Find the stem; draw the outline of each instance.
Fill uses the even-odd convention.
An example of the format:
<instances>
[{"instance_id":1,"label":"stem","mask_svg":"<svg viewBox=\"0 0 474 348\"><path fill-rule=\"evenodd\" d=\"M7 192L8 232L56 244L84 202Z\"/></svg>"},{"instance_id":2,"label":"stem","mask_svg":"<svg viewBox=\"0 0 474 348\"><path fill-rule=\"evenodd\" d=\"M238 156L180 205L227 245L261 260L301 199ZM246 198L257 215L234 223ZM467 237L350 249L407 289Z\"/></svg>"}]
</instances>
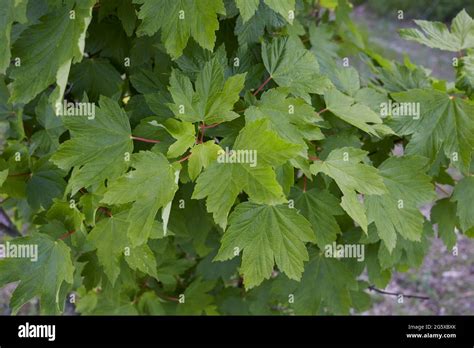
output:
<instances>
[{"instance_id":1,"label":"stem","mask_svg":"<svg viewBox=\"0 0 474 348\"><path fill-rule=\"evenodd\" d=\"M200 134L201 132L199 143L203 143L204 135L206 127L206 126L203 121L200 127Z\"/></svg>"},{"instance_id":2,"label":"stem","mask_svg":"<svg viewBox=\"0 0 474 348\"><path fill-rule=\"evenodd\" d=\"M308 156L308 159L312 161L315 161L320 160L319 157L315 156Z\"/></svg>"},{"instance_id":3,"label":"stem","mask_svg":"<svg viewBox=\"0 0 474 348\"><path fill-rule=\"evenodd\" d=\"M59 239L63 240L70 236L76 232L75 230L71 230L73 231L68 231L68 232L59 237Z\"/></svg>"},{"instance_id":4,"label":"stem","mask_svg":"<svg viewBox=\"0 0 474 348\"><path fill-rule=\"evenodd\" d=\"M303 192L306 192L307 186L307 178L305 174L303 177Z\"/></svg>"},{"instance_id":5,"label":"stem","mask_svg":"<svg viewBox=\"0 0 474 348\"><path fill-rule=\"evenodd\" d=\"M253 94L253 96L257 95L264 87L272 78L272 76L269 76L258 88Z\"/></svg>"},{"instance_id":6,"label":"stem","mask_svg":"<svg viewBox=\"0 0 474 348\"><path fill-rule=\"evenodd\" d=\"M220 123L216 123L209 125L205 125L204 123L199 127L202 129L207 129L217 127L219 124L220 126Z\"/></svg>"},{"instance_id":7,"label":"stem","mask_svg":"<svg viewBox=\"0 0 474 348\"><path fill-rule=\"evenodd\" d=\"M180 163L185 161L188 160L191 155L192 154L188 154L188 155L184 157L177 161Z\"/></svg>"},{"instance_id":8,"label":"stem","mask_svg":"<svg viewBox=\"0 0 474 348\"><path fill-rule=\"evenodd\" d=\"M327 110L328 112L328 108L325 108L316 113L319 115L322 113L326 112Z\"/></svg>"},{"instance_id":9,"label":"stem","mask_svg":"<svg viewBox=\"0 0 474 348\"><path fill-rule=\"evenodd\" d=\"M134 136L130 136L131 139L144 142L149 143L160 143L160 141L158 140L148 139Z\"/></svg>"}]
</instances>

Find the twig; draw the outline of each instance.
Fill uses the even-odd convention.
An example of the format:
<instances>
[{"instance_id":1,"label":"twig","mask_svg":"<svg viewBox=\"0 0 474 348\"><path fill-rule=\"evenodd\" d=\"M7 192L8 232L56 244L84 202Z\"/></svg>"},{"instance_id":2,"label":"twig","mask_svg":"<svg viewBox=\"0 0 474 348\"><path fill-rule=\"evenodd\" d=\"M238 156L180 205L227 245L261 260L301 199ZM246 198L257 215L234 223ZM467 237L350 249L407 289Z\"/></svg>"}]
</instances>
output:
<instances>
[{"instance_id":1,"label":"twig","mask_svg":"<svg viewBox=\"0 0 474 348\"><path fill-rule=\"evenodd\" d=\"M404 297L408 298L412 298L424 300L428 300L431 298L427 296L412 295L408 295L401 293L397 293L389 292L376 288L372 285L368 287L369 290L374 291L381 294L386 295L393 296L397 296L401 295Z\"/></svg>"}]
</instances>

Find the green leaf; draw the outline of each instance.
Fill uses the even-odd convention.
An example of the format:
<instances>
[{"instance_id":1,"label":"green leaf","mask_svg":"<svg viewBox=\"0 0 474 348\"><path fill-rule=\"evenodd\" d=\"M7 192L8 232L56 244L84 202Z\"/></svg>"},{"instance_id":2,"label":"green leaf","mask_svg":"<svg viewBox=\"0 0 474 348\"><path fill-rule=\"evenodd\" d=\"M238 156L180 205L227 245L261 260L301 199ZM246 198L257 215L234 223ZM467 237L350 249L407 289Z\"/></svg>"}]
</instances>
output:
<instances>
[{"instance_id":1,"label":"green leaf","mask_svg":"<svg viewBox=\"0 0 474 348\"><path fill-rule=\"evenodd\" d=\"M472 202L474 198L474 177L470 176L464 178L457 183L454 189L451 201L457 202L457 210L456 214L459 219L460 226L464 232L468 231L470 228L474 226L474 206Z\"/></svg>"},{"instance_id":2,"label":"green leaf","mask_svg":"<svg viewBox=\"0 0 474 348\"><path fill-rule=\"evenodd\" d=\"M322 249L327 245L337 240L337 235L342 233L335 217L335 216L344 214L339 205L338 199L327 191L312 189L305 192L297 187L293 187L291 197L294 201L295 206L298 210L311 224L314 232L317 245Z\"/></svg>"},{"instance_id":3,"label":"green leaf","mask_svg":"<svg viewBox=\"0 0 474 348\"><path fill-rule=\"evenodd\" d=\"M424 218L419 209L422 204L432 202L436 197L434 187L431 183L431 177L425 174L427 162L427 159L419 156L407 156L405 157L391 157L386 160L379 166L378 170L384 181L385 186L387 187L388 193L379 196L371 195L367 196L365 201L369 223L374 221L377 227L377 231L380 237L383 241L389 252L393 250L396 244L398 233L404 238L413 241L420 241L423 229Z\"/></svg>"},{"instance_id":4,"label":"green leaf","mask_svg":"<svg viewBox=\"0 0 474 348\"><path fill-rule=\"evenodd\" d=\"M189 78L184 75L177 70L173 70L170 80L170 86L169 90L175 103L168 105L178 119L188 122L203 122L207 124L219 123L232 120L240 116L232 110L234 105L239 99L239 93L243 89L245 81L245 74L240 74L232 76L225 80L224 75L224 68L216 57L205 64L202 70L197 76L194 90Z\"/></svg>"},{"instance_id":5,"label":"green leaf","mask_svg":"<svg viewBox=\"0 0 474 348\"><path fill-rule=\"evenodd\" d=\"M92 59L84 59L81 63L73 65L71 69L70 80L72 84L71 93L78 99L82 98L83 94L86 93L90 100L95 102L99 100L100 96L112 97L116 97L120 96L123 83L119 72L110 64L108 60L99 58Z\"/></svg>"},{"instance_id":6,"label":"green leaf","mask_svg":"<svg viewBox=\"0 0 474 348\"><path fill-rule=\"evenodd\" d=\"M420 117L399 117L394 119L392 128L399 134L406 135L412 135L411 139L406 148L406 153L428 157L433 164L439 153L443 152L453 165L466 172L469 167L474 147L474 121L471 116L474 112L474 103L456 97L452 97L441 91L430 89L416 89L391 95L398 103L420 103Z\"/></svg>"},{"instance_id":7,"label":"green leaf","mask_svg":"<svg viewBox=\"0 0 474 348\"><path fill-rule=\"evenodd\" d=\"M276 0L264 0L265 4L271 8L273 10L278 13L289 22L293 24L293 20L290 16L290 12L294 12L293 13L294 16L295 8L295 0L288 0L284 1Z\"/></svg>"},{"instance_id":8,"label":"green leaf","mask_svg":"<svg viewBox=\"0 0 474 348\"><path fill-rule=\"evenodd\" d=\"M0 171L0 187L2 186L6 179L7 179L9 170L7 169Z\"/></svg>"},{"instance_id":9,"label":"green leaf","mask_svg":"<svg viewBox=\"0 0 474 348\"><path fill-rule=\"evenodd\" d=\"M260 0L235 0L236 5L239 10L242 17L244 23L248 21L255 13L257 10L259 6Z\"/></svg>"},{"instance_id":10,"label":"green leaf","mask_svg":"<svg viewBox=\"0 0 474 348\"><path fill-rule=\"evenodd\" d=\"M125 259L128 264L132 269L137 270L150 275L158 279L157 270L157 265L155 257L150 247L146 244L143 244L130 250L129 254L125 253Z\"/></svg>"},{"instance_id":11,"label":"green leaf","mask_svg":"<svg viewBox=\"0 0 474 348\"><path fill-rule=\"evenodd\" d=\"M366 132L372 135L378 136L393 133L389 128L383 125L380 116L367 106L356 101L355 99L344 94L335 89L331 89L325 93L326 108L336 116L341 119Z\"/></svg>"},{"instance_id":12,"label":"green leaf","mask_svg":"<svg viewBox=\"0 0 474 348\"><path fill-rule=\"evenodd\" d=\"M82 58L84 48L85 32L91 19L92 10L95 0L80 0L74 8L74 18L71 18L69 9L64 8L42 17L40 23L31 26L21 33L20 38L14 42L12 56L18 58L22 61L19 66L13 65L10 70L10 76L13 80L10 101L17 103L27 103L55 81L59 87L59 102L65 89L69 70L72 61L79 62Z\"/></svg>"},{"instance_id":13,"label":"green leaf","mask_svg":"<svg viewBox=\"0 0 474 348\"><path fill-rule=\"evenodd\" d=\"M235 142L233 150L242 150L242 156L250 160L250 155L254 155L254 161L247 163L225 163L225 152L221 151L216 162L214 162L198 177L192 199L199 199L207 198L207 211L212 213L217 224L224 228L227 223L227 216L239 193L245 190L252 202L264 204L278 204L286 201L281 187L276 179L275 173L272 167L283 164L289 159L294 157L301 149L296 145L286 142L268 128L268 121L263 119L248 124L242 129Z\"/></svg>"},{"instance_id":14,"label":"green leaf","mask_svg":"<svg viewBox=\"0 0 474 348\"><path fill-rule=\"evenodd\" d=\"M12 25L15 22L25 23L27 21L26 12L28 0L5 0L0 9L0 31L2 34L0 41L0 73L5 74L6 69L10 64L11 54L10 50L11 38L10 40Z\"/></svg>"},{"instance_id":15,"label":"green leaf","mask_svg":"<svg viewBox=\"0 0 474 348\"><path fill-rule=\"evenodd\" d=\"M348 147L334 150L330 153L325 161L317 161L309 167L314 176L321 172L329 176L334 179L344 195L342 199L341 207L357 222L361 225L362 229L367 233L367 221L363 205L357 198L355 191L363 194L372 195L380 195L386 193L387 191L382 178L376 168L360 163L368 153L362 150Z\"/></svg>"},{"instance_id":16,"label":"green leaf","mask_svg":"<svg viewBox=\"0 0 474 348\"><path fill-rule=\"evenodd\" d=\"M184 303L179 303L176 312L177 315L202 315L208 310L210 305L214 302L214 298L208 293L215 287L216 283L213 281L203 281L202 279L198 278L191 283L186 289L184 293Z\"/></svg>"},{"instance_id":17,"label":"green leaf","mask_svg":"<svg viewBox=\"0 0 474 348\"><path fill-rule=\"evenodd\" d=\"M87 239L97 251L98 259L111 283L114 284L120 273L120 258L124 253L128 243L127 232L130 223L127 220L127 216L125 212L100 220L88 235Z\"/></svg>"},{"instance_id":18,"label":"green leaf","mask_svg":"<svg viewBox=\"0 0 474 348\"><path fill-rule=\"evenodd\" d=\"M456 204L452 202L448 199L441 199L435 204L431 210L431 219L432 223L437 223L437 227L438 235L443 241L447 248L451 250L456 243L456 239L457 239L455 231L456 223Z\"/></svg>"},{"instance_id":19,"label":"green leaf","mask_svg":"<svg viewBox=\"0 0 474 348\"><path fill-rule=\"evenodd\" d=\"M195 180L202 170L206 168L213 162L218 158L218 153L222 148L215 144L214 140L211 140L204 143L195 145L191 150L191 154L189 158L188 165L188 169L191 180Z\"/></svg>"},{"instance_id":20,"label":"green leaf","mask_svg":"<svg viewBox=\"0 0 474 348\"><path fill-rule=\"evenodd\" d=\"M222 261L236 257L236 247L238 251L243 250L241 272L243 274L245 287L249 289L258 285L265 279L269 279L272 273L274 264L291 279L299 280L303 271L303 263L308 260L308 253L305 246L305 242L315 242L314 234L308 221L295 210L283 205L271 206L246 202L238 205L230 216L229 225L222 239L222 245L215 260Z\"/></svg>"},{"instance_id":21,"label":"green leaf","mask_svg":"<svg viewBox=\"0 0 474 348\"><path fill-rule=\"evenodd\" d=\"M38 296L41 302L41 314L47 314L51 315L58 314L63 310L66 294L64 291L67 284L72 285L74 268L71 258L71 249L61 240L57 241L46 235L37 233L31 236L16 239L9 242L10 249L27 248L30 252L36 250L37 259L33 258L17 258L13 257L0 260L0 287L12 282L20 281L13 294L10 303L13 313L16 314L23 304Z\"/></svg>"},{"instance_id":22,"label":"green leaf","mask_svg":"<svg viewBox=\"0 0 474 348\"><path fill-rule=\"evenodd\" d=\"M47 209L51 206L54 198L58 198L62 196L66 187L66 183L63 178L65 174L62 170L58 169L55 165L49 162L47 157L42 157L33 167L31 177L27 184L26 190L27 192L27 201L33 209L39 209L40 207Z\"/></svg>"},{"instance_id":23,"label":"green leaf","mask_svg":"<svg viewBox=\"0 0 474 348\"><path fill-rule=\"evenodd\" d=\"M415 23L423 30L413 29L401 29L400 32L401 37L407 40L415 41L429 47L456 52L468 48L474 48L474 21L467 13L464 9L453 19L451 26L451 31L449 31L445 24L440 22L433 22L422 20L415 20Z\"/></svg>"},{"instance_id":24,"label":"green leaf","mask_svg":"<svg viewBox=\"0 0 474 348\"><path fill-rule=\"evenodd\" d=\"M271 9L262 1L261 2L255 15L251 17L247 22L243 20L242 16L238 16L235 28L235 33L238 37L238 41L240 45L258 43L265 32L265 30L279 29L285 26L287 21ZM246 3L250 1L245 0Z\"/></svg>"},{"instance_id":25,"label":"green leaf","mask_svg":"<svg viewBox=\"0 0 474 348\"><path fill-rule=\"evenodd\" d=\"M322 120L315 112L311 105L307 104L300 98L289 98L285 92L277 89L271 89L263 94L260 100L253 106L247 108L245 112L246 120L250 122L259 119L265 118L269 120L271 128L284 139L291 143L300 145L304 149L301 156L307 157L306 149L308 148L305 140L320 140L324 137L316 123Z\"/></svg>"},{"instance_id":26,"label":"green leaf","mask_svg":"<svg viewBox=\"0 0 474 348\"><path fill-rule=\"evenodd\" d=\"M133 3L142 4L138 13L138 17L142 21L137 31L138 35L147 35L151 36L161 29L162 36L167 52L174 58L179 57L182 53L190 37L191 37L204 48L209 50L213 50L216 38L215 31L219 29L218 14L225 14L225 8L222 0L204 0L200 1L188 0L133 0Z\"/></svg>"},{"instance_id":27,"label":"green leaf","mask_svg":"<svg viewBox=\"0 0 474 348\"><path fill-rule=\"evenodd\" d=\"M43 127L43 129L34 133L31 138L32 143L32 150L38 155L48 155L55 151L59 148L59 138L66 130L60 117L57 117L52 106L45 95L42 95L35 109L37 122Z\"/></svg>"},{"instance_id":28,"label":"green leaf","mask_svg":"<svg viewBox=\"0 0 474 348\"><path fill-rule=\"evenodd\" d=\"M182 122L178 120L174 119L169 119L162 123L164 124L159 124L155 121L151 121L150 124L164 128L177 141L170 146L166 155L170 158L175 158L181 155L194 145L196 140L195 129L193 124L188 122Z\"/></svg>"},{"instance_id":29,"label":"green leaf","mask_svg":"<svg viewBox=\"0 0 474 348\"><path fill-rule=\"evenodd\" d=\"M348 314L352 303L350 290L357 290L357 283L354 277L340 260L329 258L313 253L310 262L305 266L305 270L300 284L296 290L294 295L295 299L294 307L297 314L309 315L320 314L326 307L331 313L338 314Z\"/></svg>"},{"instance_id":30,"label":"green leaf","mask_svg":"<svg viewBox=\"0 0 474 348\"><path fill-rule=\"evenodd\" d=\"M273 80L280 86L287 87L291 89L292 94L303 98L306 102L310 103L309 93L323 94L331 85L331 82L325 77L319 74L319 66L315 56L303 47L301 43L292 38L281 38L275 39L269 44L262 42L262 57L265 67Z\"/></svg>"},{"instance_id":31,"label":"green leaf","mask_svg":"<svg viewBox=\"0 0 474 348\"><path fill-rule=\"evenodd\" d=\"M456 86L457 88L465 90L467 94L471 96L474 92L474 55L468 55L460 58L459 66L457 70L456 79Z\"/></svg>"},{"instance_id":32,"label":"green leaf","mask_svg":"<svg viewBox=\"0 0 474 348\"><path fill-rule=\"evenodd\" d=\"M131 153L133 149L129 120L124 110L119 107L116 102L103 96L100 101L100 106L96 111L96 116L92 119L86 116L62 116L63 121L71 135L71 139L61 144L59 149L50 159L60 168L67 171L76 166L76 171L69 182L73 194L83 187L88 187L92 185L103 183L107 179L116 178L126 170L129 164L125 161L126 153Z\"/></svg>"},{"instance_id":33,"label":"green leaf","mask_svg":"<svg viewBox=\"0 0 474 348\"><path fill-rule=\"evenodd\" d=\"M133 246L139 246L148 240L152 229L155 217L159 209L165 206L172 200L177 189L177 185L175 182L174 170L162 153L155 153L148 151L142 151L137 154L133 154L131 166L136 169L129 172L114 181L111 182L102 200L103 203L110 204L122 204L134 202L129 212L127 220L131 223L127 233Z\"/></svg>"}]
</instances>

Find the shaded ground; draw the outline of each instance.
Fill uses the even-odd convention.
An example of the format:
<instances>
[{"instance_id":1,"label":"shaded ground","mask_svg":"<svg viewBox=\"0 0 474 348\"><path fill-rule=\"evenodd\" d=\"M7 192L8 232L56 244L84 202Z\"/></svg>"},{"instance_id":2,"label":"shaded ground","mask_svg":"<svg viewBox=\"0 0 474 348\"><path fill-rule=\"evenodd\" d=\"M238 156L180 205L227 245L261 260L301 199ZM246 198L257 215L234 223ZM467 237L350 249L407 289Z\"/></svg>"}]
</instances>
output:
<instances>
[{"instance_id":1,"label":"shaded ground","mask_svg":"<svg viewBox=\"0 0 474 348\"><path fill-rule=\"evenodd\" d=\"M411 270L406 273L395 273L391 282L385 290L390 292L426 296L431 298L427 300L405 298L403 304L398 304L397 297L371 293L375 306L364 314L373 315L474 315L474 240L459 235L458 244L458 255L454 256L451 251L447 251L441 240L434 238L430 252L419 270Z\"/></svg>"},{"instance_id":2,"label":"shaded ground","mask_svg":"<svg viewBox=\"0 0 474 348\"><path fill-rule=\"evenodd\" d=\"M372 43L382 48L386 57L392 59L403 61L403 54L407 54L413 62L431 70L433 76L451 81L454 81L454 71L452 65L452 58L457 55L453 52L448 52L430 48L412 41L408 41L401 38L398 33L398 29L404 28L417 27L413 20L418 18L410 18L406 17L402 20L398 20L396 11L387 14L386 18L381 18L368 11L365 6L359 6L354 9L352 19L362 27L366 29L369 34L369 38Z\"/></svg>"}]
</instances>

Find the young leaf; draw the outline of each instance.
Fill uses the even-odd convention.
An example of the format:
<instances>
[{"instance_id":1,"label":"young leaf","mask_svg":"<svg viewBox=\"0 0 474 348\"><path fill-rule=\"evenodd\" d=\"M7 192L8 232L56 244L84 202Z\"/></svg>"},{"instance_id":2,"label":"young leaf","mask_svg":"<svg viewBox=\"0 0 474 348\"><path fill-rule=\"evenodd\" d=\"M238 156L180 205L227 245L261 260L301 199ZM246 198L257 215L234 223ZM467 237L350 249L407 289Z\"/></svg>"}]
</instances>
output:
<instances>
[{"instance_id":1,"label":"young leaf","mask_svg":"<svg viewBox=\"0 0 474 348\"><path fill-rule=\"evenodd\" d=\"M245 78L245 74L240 74L232 76L225 80L224 75L224 68L216 57L207 62L202 70L197 76L194 90L189 78L184 75L177 70L173 70L170 80L170 86L169 90L175 103L168 105L178 119L188 122L203 122L207 124L219 123L232 120L240 116L232 110L234 104L238 101L240 92L244 86Z\"/></svg>"}]
</instances>

